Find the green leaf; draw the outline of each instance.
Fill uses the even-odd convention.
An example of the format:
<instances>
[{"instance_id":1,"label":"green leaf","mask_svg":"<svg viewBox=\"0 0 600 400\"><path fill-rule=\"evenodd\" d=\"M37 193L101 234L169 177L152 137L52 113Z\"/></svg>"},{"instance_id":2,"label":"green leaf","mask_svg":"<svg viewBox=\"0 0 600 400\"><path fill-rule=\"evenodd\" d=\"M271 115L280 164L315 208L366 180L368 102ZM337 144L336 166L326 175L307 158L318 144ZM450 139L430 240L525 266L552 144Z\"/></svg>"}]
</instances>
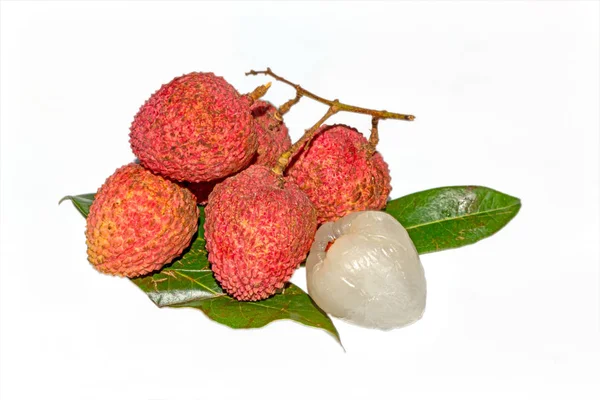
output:
<instances>
[{"instance_id":1,"label":"green leaf","mask_svg":"<svg viewBox=\"0 0 600 400\"><path fill-rule=\"evenodd\" d=\"M277 294L265 300L254 302L240 302L226 295L216 281L210 268L205 247L204 230L204 209L200 207L199 229L189 249L179 258L155 273L130 280L136 285L159 307L190 307L198 309L215 321L233 328L259 328L279 319L290 319L305 325L322 329L329 333L341 344L338 332L330 319L312 300L302 289L290 283L281 294ZM87 216L93 195L67 196L63 199L70 199L83 216Z\"/></svg>"},{"instance_id":2,"label":"green leaf","mask_svg":"<svg viewBox=\"0 0 600 400\"><path fill-rule=\"evenodd\" d=\"M323 329L329 332L339 342L340 338L331 320L312 300L303 290L293 284L289 283L281 294L277 294L265 300L254 302L240 302L228 296L216 296L212 298L180 306L191 306L201 309L209 318L234 328L257 328L279 319L290 319L306 325Z\"/></svg>"},{"instance_id":3,"label":"green leaf","mask_svg":"<svg viewBox=\"0 0 600 400\"><path fill-rule=\"evenodd\" d=\"M89 213L89 209L95 197L95 193L88 194L79 195L71 196L65 196L59 201L59 205L66 200L71 200L76 209L77 209L85 219Z\"/></svg>"},{"instance_id":4,"label":"green leaf","mask_svg":"<svg viewBox=\"0 0 600 400\"><path fill-rule=\"evenodd\" d=\"M494 234L507 224L518 212L521 206L521 201L517 198L508 195L485 187L471 186L457 186L432 189L408 195L389 202L386 207L385 211L395 217L407 230L417 249L420 254L460 247L477 242Z\"/></svg>"}]
</instances>

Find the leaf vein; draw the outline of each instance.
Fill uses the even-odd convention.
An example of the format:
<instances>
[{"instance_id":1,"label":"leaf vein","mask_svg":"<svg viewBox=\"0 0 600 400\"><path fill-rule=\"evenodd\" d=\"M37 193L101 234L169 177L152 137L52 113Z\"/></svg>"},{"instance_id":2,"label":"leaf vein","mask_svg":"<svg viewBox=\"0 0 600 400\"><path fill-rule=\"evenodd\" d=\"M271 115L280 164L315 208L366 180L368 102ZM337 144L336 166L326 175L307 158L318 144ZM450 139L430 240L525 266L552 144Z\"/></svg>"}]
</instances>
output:
<instances>
[{"instance_id":1,"label":"leaf vein","mask_svg":"<svg viewBox=\"0 0 600 400\"><path fill-rule=\"evenodd\" d=\"M447 218L415 225L409 227L405 227L407 231L425 226L436 224L440 224L449 221L458 220L462 220L471 217L479 216L489 214L498 215L500 214L495 214L499 211L507 210L511 208L516 207L518 203L516 204L512 204L508 206L492 210L480 212L473 213L460 216L451 217ZM508 211L506 212L499 215L501 215L510 213ZM493 216L490 217L494 220Z\"/></svg>"}]
</instances>

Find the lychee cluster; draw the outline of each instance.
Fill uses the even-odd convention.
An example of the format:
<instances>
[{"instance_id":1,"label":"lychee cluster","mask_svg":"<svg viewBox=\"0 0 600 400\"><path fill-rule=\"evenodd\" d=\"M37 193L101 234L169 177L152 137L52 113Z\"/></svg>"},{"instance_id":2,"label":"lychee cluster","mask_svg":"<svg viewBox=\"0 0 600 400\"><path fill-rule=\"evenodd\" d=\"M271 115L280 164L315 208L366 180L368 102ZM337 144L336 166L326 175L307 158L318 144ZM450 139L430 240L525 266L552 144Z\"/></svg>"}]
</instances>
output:
<instances>
[{"instance_id":1,"label":"lychee cluster","mask_svg":"<svg viewBox=\"0 0 600 400\"><path fill-rule=\"evenodd\" d=\"M241 94L223 78L212 73L194 72L178 77L163 85L145 101L135 116L130 128L130 145L138 161L118 168L93 195L67 197L83 201L94 198L87 214L86 237L88 260L99 272L130 278L151 274L176 261L189 248L193 238L204 239L211 269L224 292L211 291L230 307L232 298L241 301L260 301L286 289L286 284L304 259L308 292L316 306L312 308L362 326L386 330L409 325L422 317L426 303L427 284L417 250L405 228L390 214L378 211L385 207L391 190L391 179L388 166L376 148L379 139L378 122L385 119L412 121L415 116L355 106L321 97L267 69L263 71L249 71L247 75L265 74L296 89L296 95L278 108L262 99L271 84L261 85L249 94ZM326 113L293 144L282 116L303 98L309 98L328 106ZM326 120L341 111L370 115L372 124L369 139L354 128L342 124L326 125ZM171 270L150 279L159 292L158 282L172 292L172 279L179 279ZM306 298L290 300L289 317L300 320L293 310L307 309ZM198 263L190 262L193 251L180 260L192 271L200 272ZM198 231L199 218L204 205L204 226ZM257 305L256 309L273 309L268 302ZM311 318L310 323L332 331L330 325L318 324ZM180 301L172 306L193 305L188 301ZM203 241L197 240L192 248L196 251ZM84 216L87 211L80 203L78 207ZM474 236L465 242L479 240Z\"/></svg>"},{"instance_id":2,"label":"lychee cluster","mask_svg":"<svg viewBox=\"0 0 600 400\"><path fill-rule=\"evenodd\" d=\"M176 78L161 87L143 104L134 118L130 131L131 147L140 164L130 164L117 170L100 189L90 210L86 232L89 260L101 272L132 277L154 272L183 253L197 230L199 212L196 203L206 204L205 237L210 263L215 276L227 293L238 300L253 301L265 299L283 288L310 249L318 224L339 218L353 211L383 208L391 188L388 168L382 158L358 131L342 125L319 127L314 139L296 154L286 176L278 167L284 154L291 155L293 146L281 115L300 99L298 95L279 109L260 99L270 85L265 85L246 95L241 94L221 77L208 73L193 72Z\"/></svg>"}]
</instances>

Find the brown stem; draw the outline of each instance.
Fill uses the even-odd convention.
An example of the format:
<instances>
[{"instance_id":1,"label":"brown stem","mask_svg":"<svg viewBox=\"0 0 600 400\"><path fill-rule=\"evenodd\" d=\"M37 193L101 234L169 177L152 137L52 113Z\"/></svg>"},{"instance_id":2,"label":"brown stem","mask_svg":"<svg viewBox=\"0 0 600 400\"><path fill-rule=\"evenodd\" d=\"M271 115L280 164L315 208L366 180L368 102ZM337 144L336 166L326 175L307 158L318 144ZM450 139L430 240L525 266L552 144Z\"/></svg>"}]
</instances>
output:
<instances>
[{"instance_id":1,"label":"brown stem","mask_svg":"<svg viewBox=\"0 0 600 400\"><path fill-rule=\"evenodd\" d=\"M339 104L338 100L334 100L325 115L309 129L305 131L304 135L285 152L279 157L277 164L272 170L276 175L282 176L290 160L300 148L309 143L320 126L330 117L338 112L339 110L337 106Z\"/></svg>"},{"instance_id":2,"label":"brown stem","mask_svg":"<svg viewBox=\"0 0 600 400\"><path fill-rule=\"evenodd\" d=\"M379 141L378 128L379 117L373 117L372 120L372 124L371 133L369 138L368 151L369 156L370 156L376 151L376 147Z\"/></svg>"},{"instance_id":3,"label":"brown stem","mask_svg":"<svg viewBox=\"0 0 600 400\"><path fill-rule=\"evenodd\" d=\"M271 81L267 83L258 87L251 92L246 95L251 99L252 103L264 96L267 92L271 85Z\"/></svg>"},{"instance_id":4,"label":"brown stem","mask_svg":"<svg viewBox=\"0 0 600 400\"><path fill-rule=\"evenodd\" d=\"M303 88L299 85L295 84L284 78L272 72L271 68L268 68L263 71L258 71L252 70L246 73L246 75L255 75L262 74L270 76L279 81L294 87L301 96L305 96L322 103L331 106L335 104L339 111L344 111L370 115L373 117L377 117L380 119L394 119L411 121L416 118L412 115L402 114L390 112L383 110L374 110L355 106L329 100L319 96Z\"/></svg>"}]
</instances>

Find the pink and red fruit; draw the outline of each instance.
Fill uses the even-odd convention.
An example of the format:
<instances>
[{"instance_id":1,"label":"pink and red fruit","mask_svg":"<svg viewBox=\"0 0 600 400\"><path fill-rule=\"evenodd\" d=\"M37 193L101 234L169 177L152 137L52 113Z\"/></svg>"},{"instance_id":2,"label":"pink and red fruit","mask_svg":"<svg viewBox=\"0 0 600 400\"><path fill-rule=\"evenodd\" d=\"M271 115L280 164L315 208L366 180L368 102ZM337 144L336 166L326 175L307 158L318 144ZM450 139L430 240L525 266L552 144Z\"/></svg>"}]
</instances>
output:
<instances>
[{"instance_id":1,"label":"pink and red fruit","mask_svg":"<svg viewBox=\"0 0 600 400\"><path fill-rule=\"evenodd\" d=\"M86 237L88 260L99 271L108 274L129 277L135 277L158 270L178 256L188 247L193 236L197 232L199 212L194 197L190 191L135 164L129 164L118 169L106 181L98 191L92 204L87 218Z\"/></svg>"},{"instance_id":2,"label":"pink and red fruit","mask_svg":"<svg viewBox=\"0 0 600 400\"><path fill-rule=\"evenodd\" d=\"M268 168L263 166L254 165L217 185L210 195L205 209L206 217L204 228L209 260L216 278L227 293L238 300L253 301L264 299L272 295L288 281L309 250L317 228L316 211L307 196L293 183L276 175Z\"/></svg>"},{"instance_id":3,"label":"pink and red fruit","mask_svg":"<svg viewBox=\"0 0 600 400\"><path fill-rule=\"evenodd\" d=\"M308 196L317 210L319 224L330 221L334 221L354 211L377 210L384 208L391 189L389 169L379 152L370 153L367 139L355 129L344 125L323 125L317 132L310 145L299 152L293 159L287 171L287 176L295 182Z\"/></svg>"},{"instance_id":4,"label":"pink and red fruit","mask_svg":"<svg viewBox=\"0 0 600 400\"><path fill-rule=\"evenodd\" d=\"M258 144L256 136L252 128L251 99L247 96L242 96L222 78L210 73L191 73L174 79L163 86L146 101L135 117L130 130L130 142L134 153L145 167L156 173L177 181L205 182L225 177L242 169L248 165L255 154Z\"/></svg>"}]
</instances>

